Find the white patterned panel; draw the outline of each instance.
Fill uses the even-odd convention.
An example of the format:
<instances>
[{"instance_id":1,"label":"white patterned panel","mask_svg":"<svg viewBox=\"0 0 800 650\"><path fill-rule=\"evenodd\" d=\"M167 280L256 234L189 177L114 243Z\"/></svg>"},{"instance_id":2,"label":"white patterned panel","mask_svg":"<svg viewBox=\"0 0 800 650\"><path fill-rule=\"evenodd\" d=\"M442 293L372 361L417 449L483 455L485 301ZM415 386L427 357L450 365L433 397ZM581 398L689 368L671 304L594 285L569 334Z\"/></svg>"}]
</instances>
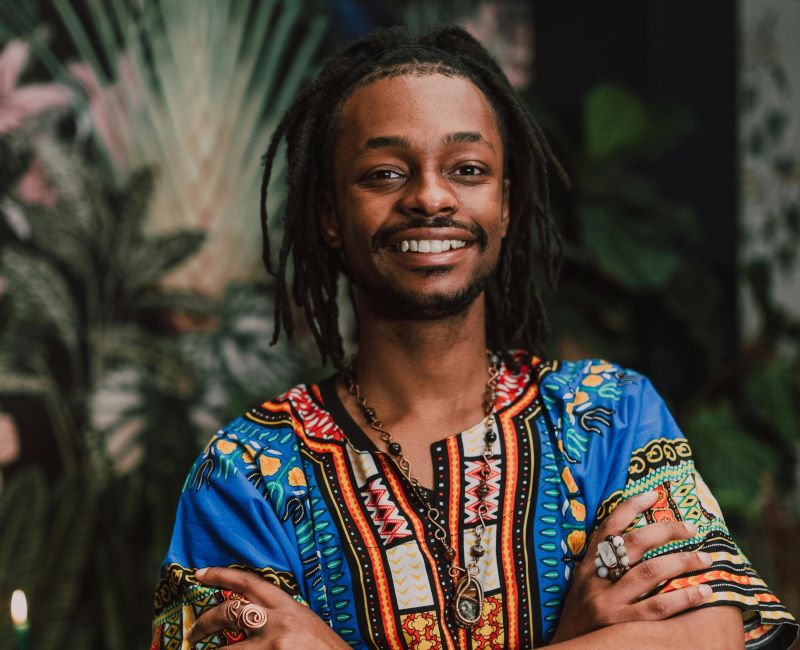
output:
<instances>
[{"instance_id":1,"label":"white patterned panel","mask_svg":"<svg viewBox=\"0 0 800 650\"><path fill-rule=\"evenodd\" d=\"M412 537L408 522L393 500L381 477L375 477L361 490L364 500L365 506L375 525L384 545L389 545L399 538Z\"/></svg>"},{"instance_id":2,"label":"white patterned panel","mask_svg":"<svg viewBox=\"0 0 800 650\"><path fill-rule=\"evenodd\" d=\"M356 449L349 442L346 446L347 452L359 490L366 485L368 477L378 474L378 469L370 452L363 452Z\"/></svg>"},{"instance_id":3,"label":"white patterned panel","mask_svg":"<svg viewBox=\"0 0 800 650\"><path fill-rule=\"evenodd\" d=\"M497 540L496 541L497 524L488 524L482 539L481 544L486 551L478 562L480 572L478 579L481 583L485 592L489 592L500 588L500 579L498 563ZM462 542L462 550L463 554L462 565L470 561L472 557L470 550L475 543L476 538L472 530L468 530Z\"/></svg>"},{"instance_id":4,"label":"white patterned panel","mask_svg":"<svg viewBox=\"0 0 800 650\"><path fill-rule=\"evenodd\" d=\"M464 448L464 457L468 458L473 457L482 456L485 445L485 431L484 422L482 421L477 425L472 427L461 434L462 443ZM496 418L492 418L492 429L497 434L497 438L493 444L492 452L494 456L500 454L500 435L497 426Z\"/></svg>"},{"instance_id":5,"label":"white patterned panel","mask_svg":"<svg viewBox=\"0 0 800 650\"><path fill-rule=\"evenodd\" d=\"M411 541L406 543L387 549L386 554L391 573L398 605L401 611L419 607L433 607L434 603L424 559L416 541Z\"/></svg>"}]
</instances>

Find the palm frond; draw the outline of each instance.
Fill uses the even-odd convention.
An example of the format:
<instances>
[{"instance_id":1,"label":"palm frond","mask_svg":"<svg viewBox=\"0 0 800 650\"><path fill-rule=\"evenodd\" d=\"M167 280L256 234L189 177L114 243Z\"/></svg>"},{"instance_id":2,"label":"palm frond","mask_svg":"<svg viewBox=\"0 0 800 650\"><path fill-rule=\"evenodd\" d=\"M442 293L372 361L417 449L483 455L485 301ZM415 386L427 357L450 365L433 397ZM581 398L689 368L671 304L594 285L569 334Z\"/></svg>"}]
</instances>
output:
<instances>
[{"instance_id":1,"label":"palm frond","mask_svg":"<svg viewBox=\"0 0 800 650\"><path fill-rule=\"evenodd\" d=\"M306 3L292 0L236 1L199 0L188 7L178 0L148 0L138 12L120 2L89 2L92 30L84 29L77 20L73 0L57 0L56 7L74 43L102 87L113 88L103 70L114 69L120 92L103 95L108 103L103 117L124 141L126 172L138 165L151 165L160 170L145 227L149 233L166 233L188 228L205 230L209 236L199 255L167 279L171 286L197 289L219 298L226 283L233 279L250 279L260 272L260 245L252 233L257 226L260 158L277 121L305 77L324 36L328 20L322 14L303 21ZM132 69L138 84L121 84L123 64ZM281 205L281 182L276 176L274 207ZM88 31L98 34L93 42Z\"/></svg>"}]
</instances>

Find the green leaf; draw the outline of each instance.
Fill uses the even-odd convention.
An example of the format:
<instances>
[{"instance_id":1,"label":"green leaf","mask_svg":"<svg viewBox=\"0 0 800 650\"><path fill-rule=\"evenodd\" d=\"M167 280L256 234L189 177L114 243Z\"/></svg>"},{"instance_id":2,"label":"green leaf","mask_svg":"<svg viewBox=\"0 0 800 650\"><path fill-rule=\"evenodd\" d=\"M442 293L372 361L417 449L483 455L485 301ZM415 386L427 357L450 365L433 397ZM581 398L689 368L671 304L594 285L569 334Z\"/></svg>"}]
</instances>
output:
<instances>
[{"instance_id":1,"label":"green leaf","mask_svg":"<svg viewBox=\"0 0 800 650\"><path fill-rule=\"evenodd\" d=\"M780 434L789 447L793 448L800 435L800 407L798 407L797 380L798 368L787 359L775 358L759 367L747 377L745 388L750 401L749 405L758 415L762 421Z\"/></svg>"},{"instance_id":2,"label":"green leaf","mask_svg":"<svg viewBox=\"0 0 800 650\"><path fill-rule=\"evenodd\" d=\"M75 351L78 344L78 316L71 292L63 277L52 263L44 258L37 256L15 247L4 251L0 260L4 273L8 279L8 290L14 301L14 308L36 317L44 318L55 330L70 351Z\"/></svg>"},{"instance_id":3,"label":"green leaf","mask_svg":"<svg viewBox=\"0 0 800 650\"><path fill-rule=\"evenodd\" d=\"M760 442L746 432L739 423L729 402L724 401L717 404L702 406L685 420L684 429L693 448L698 468L719 502L724 512L741 514L753 517L759 514L759 494L762 488L763 477L774 472L777 466L777 452L767 444Z\"/></svg>"},{"instance_id":4,"label":"green leaf","mask_svg":"<svg viewBox=\"0 0 800 650\"><path fill-rule=\"evenodd\" d=\"M127 266L126 273L126 285L133 290L151 287L169 271L185 261L200 248L205 239L205 233L201 231L182 231L173 234L165 235L148 239L133 252Z\"/></svg>"},{"instance_id":5,"label":"green leaf","mask_svg":"<svg viewBox=\"0 0 800 650\"><path fill-rule=\"evenodd\" d=\"M664 233L655 225L639 215L626 213L621 209L610 206L588 204L583 206L579 214L582 238L587 249L602 271L622 285L633 290L651 290L665 286L681 265L681 256L669 240L665 240Z\"/></svg>"},{"instance_id":6,"label":"green leaf","mask_svg":"<svg viewBox=\"0 0 800 650\"><path fill-rule=\"evenodd\" d=\"M620 87L611 85L601 85L592 89L586 97L584 112L584 121L586 148L589 157L596 160L609 158L637 144L645 134L648 126L647 111L642 101L632 93Z\"/></svg>"},{"instance_id":7,"label":"green leaf","mask_svg":"<svg viewBox=\"0 0 800 650\"><path fill-rule=\"evenodd\" d=\"M32 374L18 372L0 365L0 394L9 395L40 395L45 393L49 390L50 386L48 378Z\"/></svg>"},{"instance_id":8,"label":"green leaf","mask_svg":"<svg viewBox=\"0 0 800 650\"><path fill-rule=\"evenodd\" d=\"M32 616L31 627L35 634L35 647L45 650L64 648L65 638L70 631L75 618L76 611L81 605L80 592L85 577L84 573L94 540L94 526L97 498L93 488L82 478L64 480L54 492L51 527L48 536L47 555L41 568L42 579L37 594L37 604Z\"/></svg>"},{"instance_id":9,"label":"green leaf","mask_svg":"<svg viewBox=\"0 0 800 650\"><path fill-rule=\"evenodd\" d=\"M154 183L153 174L150 169L143 167L133 171L125 185L123 193L124 201L119 217L116 234L116 243L123 251L128 249L131 245L140 235L147 213L153 191Z\"/></svg>"},{"instance_id":10,"label":"green leaf","mask_svg":"<svg viewBox=\"0 0 800 650\"><path fill-rule=\"evenodd\" d=\"M165 289L157 289L141 295L137 303L138 308L142 310L159 310L182 311L201 316L214 316L218 310L218 306L214 300L203 294L195 292Z\"/></svg>"}]
</instances>

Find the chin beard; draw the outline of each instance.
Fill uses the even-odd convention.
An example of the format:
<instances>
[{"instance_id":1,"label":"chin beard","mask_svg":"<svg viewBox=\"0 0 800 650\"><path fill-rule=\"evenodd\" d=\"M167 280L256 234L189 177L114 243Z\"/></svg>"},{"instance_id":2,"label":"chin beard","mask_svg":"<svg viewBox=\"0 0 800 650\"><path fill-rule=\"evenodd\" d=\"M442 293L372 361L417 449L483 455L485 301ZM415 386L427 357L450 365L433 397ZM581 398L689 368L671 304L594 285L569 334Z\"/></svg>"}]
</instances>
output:
<instances>
[{"instance_id":1,"label":"chin beard","mask_svg":"<svg viewBox=\"0 0 800 650\"><path fill-rule=\"evenodd\" d=\"M392 286L363 283L357 283L368 301L372 310L382 317L397 320L438 320L452 317L462 314L485 291L492 274L491 270L475 276L467 287L454 293L436 293L427 295L415 292L407 292ZM446 269L431 269L428 273L432 275L440 273L447 273Z\"/></svg>"}]
</instances>

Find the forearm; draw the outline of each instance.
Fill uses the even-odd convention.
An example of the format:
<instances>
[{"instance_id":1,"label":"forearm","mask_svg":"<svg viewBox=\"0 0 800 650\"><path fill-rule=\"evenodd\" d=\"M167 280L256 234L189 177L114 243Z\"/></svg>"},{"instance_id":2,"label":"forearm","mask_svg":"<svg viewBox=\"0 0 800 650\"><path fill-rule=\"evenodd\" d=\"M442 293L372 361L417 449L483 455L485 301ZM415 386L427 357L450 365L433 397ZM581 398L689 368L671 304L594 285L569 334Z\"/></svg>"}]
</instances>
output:
<instances>
[{"instance_id":1,"label":"forearm","mask_svg":"<svg viewBox=\"0 0 800 650\"><path fill-rule=\"evenodd\" d=\"M694 611L662 621L653 621L624 623L603 628L570 640L547 646L555 650L585 650L590 647L594 650L639 650L644 647L654 650L666 650L690 648L702 648L710 650L735 650L744 648L744 634L739 610L733 607L719 606Z\"/></svg>"}]
</instances>

